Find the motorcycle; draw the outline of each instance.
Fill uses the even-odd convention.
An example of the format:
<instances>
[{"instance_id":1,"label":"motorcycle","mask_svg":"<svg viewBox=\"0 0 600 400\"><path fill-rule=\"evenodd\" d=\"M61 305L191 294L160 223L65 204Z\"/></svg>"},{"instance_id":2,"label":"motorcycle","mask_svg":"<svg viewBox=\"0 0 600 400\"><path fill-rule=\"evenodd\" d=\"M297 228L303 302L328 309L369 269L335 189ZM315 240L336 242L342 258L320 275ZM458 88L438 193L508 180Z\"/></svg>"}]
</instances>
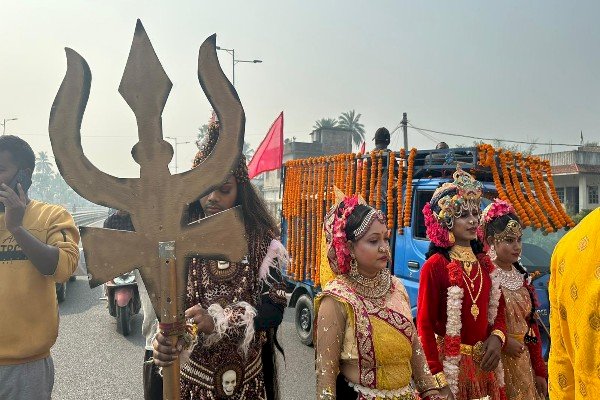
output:
<instances>
[{"instance_id":1,"label":"motorcycle","mask_svg":"<svg viewBox=\"0 0 600 400\"><path fill-rule=\"evenodd\" d=\"M116 318L117 322L117 331L124 336L128 336L131 331L131 317L135 314L139 313L141 306L141 302L136 278L133 271L125 274L121 275L106 283L108 306L110 315Z\"/></svg>"}]
</instances>

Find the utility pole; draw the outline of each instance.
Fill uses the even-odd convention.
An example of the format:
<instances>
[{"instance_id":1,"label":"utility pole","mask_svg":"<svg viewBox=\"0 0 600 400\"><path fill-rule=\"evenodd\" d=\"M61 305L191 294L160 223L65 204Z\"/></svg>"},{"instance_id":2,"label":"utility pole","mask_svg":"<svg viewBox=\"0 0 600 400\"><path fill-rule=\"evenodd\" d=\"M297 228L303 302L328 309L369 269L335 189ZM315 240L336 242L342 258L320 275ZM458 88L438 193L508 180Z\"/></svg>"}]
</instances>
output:
<instances>
[{"instance_id":1,"label":"utility pole","mask_svg":"<svg viewBox=\"0 0 600 400\"><path fill-rule=\"evenodd\" d=\"M173 137L166 137L166 139L169 139L174 141L175 144L174 148L175 146L175 173L179 172L178 171L178 155L177 157L178 151L178 145L183 144L187 144L191 143L190 141L180 142L179 142L177 138Z\"/></svg>"},{"instance_id":2,"label":"utility pole","mask_svg":"<svg viewBox=\"0 0 600 400\"><path fill-rule=\"evenodd\" d=\"M408 141L407 126L408 122L407 118L407 114L405 111L403 114L403 118L401 122L401 126L403 127L404 145L404 148L407 153L408 151Z\"/></svg>"},{"instance_id":3,"label":"utility pole","mask_svg":"<svg viewBox=\"0 0 600 400\"><path fill-rule=\"evenodd\" d=\"M3 130L2 135L5 135L6 125L7 122L16 120L19 118L10 118L8 119L4 118L2 124Z\"/></svg>"}]
</instances>

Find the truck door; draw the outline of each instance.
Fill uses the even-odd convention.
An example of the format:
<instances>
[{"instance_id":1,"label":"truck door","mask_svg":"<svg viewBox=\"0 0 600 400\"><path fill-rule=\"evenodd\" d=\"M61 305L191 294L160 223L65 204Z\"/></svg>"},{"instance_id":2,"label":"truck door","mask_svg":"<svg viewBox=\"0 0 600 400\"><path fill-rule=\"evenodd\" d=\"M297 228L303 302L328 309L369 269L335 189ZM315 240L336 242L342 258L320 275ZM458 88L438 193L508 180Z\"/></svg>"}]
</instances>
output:
<instances>
[{"instance_id":1,"label":"truck door","mask_svg":"<svg viewBox=\"0 0 600 400\"><path fill-rule=\"evenodd\" d=\"M412 213L411 226L404 228L403 235L399 235L396 231L396 238L394 264L394 274L400 278L405 286L409 296L414 316L416 309L420 270L425 260L425 255L429 246L429 241L426 236L426 230L422 210L426 203L430 201L434 191L434 188L422 188L416 187L413 192L413 208Z\"/></svg>"}]
</instances>

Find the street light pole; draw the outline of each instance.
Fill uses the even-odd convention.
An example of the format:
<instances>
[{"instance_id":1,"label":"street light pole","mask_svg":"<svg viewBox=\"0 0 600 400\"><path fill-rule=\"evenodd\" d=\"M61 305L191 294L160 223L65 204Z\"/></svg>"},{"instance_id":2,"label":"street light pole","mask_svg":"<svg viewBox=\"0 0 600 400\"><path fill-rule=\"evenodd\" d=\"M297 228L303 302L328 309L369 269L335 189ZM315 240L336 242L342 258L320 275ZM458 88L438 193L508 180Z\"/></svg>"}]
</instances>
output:
<instances>
[{"instance_id":1,"label":"street light pole","mask_svg":"<svg viewBox=\"0 0 600 400\"><path fill-rule=\"evenodd\" d=\"M166 139L170 139L174 141L175 145L175 173L179 172L178 171L178 155L177 157L178 151L178 145L183 144L188 144L192 142L188 141L184 142L179 142L177 138L173 137L166 137Z\"/></svg>"},{"instance_id":2,"label":"street light pole","mask_svg":"<svg viewBox=\"0 0 600 400\"><path fill-rule=\"evenodd\" d=\"M235 65L240 62L245 63L262 63L262 60L239 60L235 58L235 50L233 49L228 49L217 46L216 49L218 50L222 50L228 52L232 57L232 84L235 88Z\"/></svg>"},{"instance_id":3,"label":"street light pole","mask_svg":"<svg viewBox=\"0 0 600 400\"><path fill-rule=\"evenodd\" d=\"M11 121L18 120L18 118L10 118L8 119L4 118L2 123L3 129L2 135L5 135L6 125L7 122Z\"/></svg>"}]
</instances>

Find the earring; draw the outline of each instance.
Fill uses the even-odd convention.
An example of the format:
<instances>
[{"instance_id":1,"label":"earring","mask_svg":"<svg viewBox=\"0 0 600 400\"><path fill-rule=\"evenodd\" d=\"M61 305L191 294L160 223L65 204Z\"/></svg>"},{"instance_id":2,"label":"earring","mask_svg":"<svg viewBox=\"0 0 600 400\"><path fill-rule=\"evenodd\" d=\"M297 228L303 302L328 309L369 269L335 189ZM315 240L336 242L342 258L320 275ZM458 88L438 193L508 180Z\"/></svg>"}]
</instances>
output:
<instances>
[{"instance_id":1,"label":"earring","mask_svg":"<svg viewBox=\"0 0 600 400\"><path fill-rule=\"evenodd\" d=\"M351 254L350 269L350 275L352 276L356 276L358 273L358 264L356 259L353 254L352 256Z\"/></svg>"},{"instance_id":2,"label":"earring","mask_svg":"<svg viewBox=\"0 0 600 400\"><path fill-rule=\"evenodd\" d=\"M453 245L455 242L455 237L453 233L454 232L449 232L448 239L450 244Z\"/></svg>"},{"instance_id":3,"label":"earring","mask_svg":"<svg viewBox=\"0 0 600 400\"><path fill-rule=\"evenodd\" d=\"M490 247L488 254L492 261L496 260L497 256L496 249L495 251L495 246L493 243Z\"/></svg>"}]
</instances>

